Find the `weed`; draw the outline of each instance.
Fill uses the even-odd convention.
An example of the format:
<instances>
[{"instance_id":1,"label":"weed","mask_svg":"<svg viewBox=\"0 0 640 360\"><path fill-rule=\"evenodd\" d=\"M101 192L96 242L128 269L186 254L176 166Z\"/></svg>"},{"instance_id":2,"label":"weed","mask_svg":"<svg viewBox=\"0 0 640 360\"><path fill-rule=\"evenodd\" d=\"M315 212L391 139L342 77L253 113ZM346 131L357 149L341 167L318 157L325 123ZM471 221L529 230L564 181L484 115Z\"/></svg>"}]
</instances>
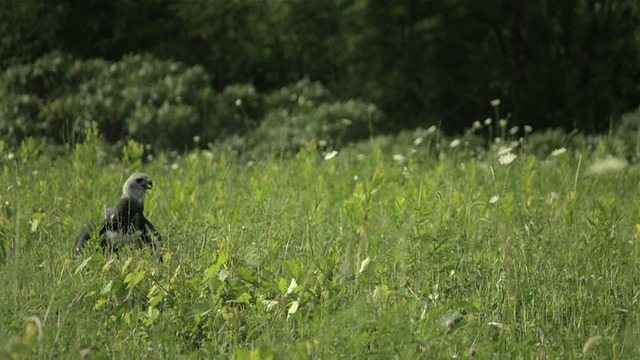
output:
<instances>
[{"instance_id":1,"label":"weed","mask_svg":"<svg viewBox=\"0 0 640 360\"><path fill-rule=\"evenodd\" d=\"M640 355L637 299L640 295L638 256L638 169L630 164L607 171L592 170L604 156L591 156L590 148L551 146L546 156L534 155L523 146L518 153L510 146L474 147L471 132L452 147L451 142L428 131L398 138L378 137L326 154L312 145L291 156L273 155L251 160L223 153L214 147L182 155L158 153L156 159L144 164L142 144L126 143L121 164L106 160L95 125L74 149L61 157L48 156L47 148L27 140L15 150L4 145L0 162L0 294L0 357L74 357L337 358L444 358L448 357L635 358ZM134 170L152 173L155 185L146 207L166 242L162 263L145 250L125 249L115 256L92 250L82 257L73 257L71 249L75 238L89 218L97 216L119 195L122 177ZM490 128L502 137L508 137L495 104L495 123Z\"/></svg>"}]
</instances>

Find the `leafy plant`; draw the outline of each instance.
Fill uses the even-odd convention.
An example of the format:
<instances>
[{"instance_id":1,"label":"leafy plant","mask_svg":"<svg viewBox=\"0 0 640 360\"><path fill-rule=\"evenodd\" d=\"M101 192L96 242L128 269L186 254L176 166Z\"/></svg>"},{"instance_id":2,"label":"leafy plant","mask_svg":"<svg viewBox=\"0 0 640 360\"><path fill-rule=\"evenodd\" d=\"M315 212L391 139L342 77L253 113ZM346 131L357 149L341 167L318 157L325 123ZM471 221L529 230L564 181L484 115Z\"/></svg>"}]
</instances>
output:
<instances>
[{"instance_id":1,"label":"leafy plant","mask_svg":"<svg viewBox=\"0 0 640 360\"><path fill-rule=\"evenodd\" d=\"M114 356L119 357L309 357L400 358L477 356L482 357L637 357L640 353L635 326L638 267L633 265L640 254L636 198L637 168L605 166L608 146L591 147L589 140L542 156L533 155L533 145L507 151L492 146L484 152L448 138L435 129L375 137L363 142L346 143L334 152L319 153L313 144L289 156L266 154L259 158L230 155L214 145L185 154L160 152L151 161L143 162L143 145L132 141L122 148L124 161L112 161L102 153L104 144L95 124L70 150L60 156L47 151L50 145L28 140L18 146L3 144L0 180L7 188L0 195L0 308L1 352L6 357ZM124 248L116 254L103 254L92 240L85 256L73 257L72 242L89 218L96 217L120 195L122 181L132 169L148 172L155 182L144 209L163 236L162 262L147 249Z\"/></svg>"}]
</instances>

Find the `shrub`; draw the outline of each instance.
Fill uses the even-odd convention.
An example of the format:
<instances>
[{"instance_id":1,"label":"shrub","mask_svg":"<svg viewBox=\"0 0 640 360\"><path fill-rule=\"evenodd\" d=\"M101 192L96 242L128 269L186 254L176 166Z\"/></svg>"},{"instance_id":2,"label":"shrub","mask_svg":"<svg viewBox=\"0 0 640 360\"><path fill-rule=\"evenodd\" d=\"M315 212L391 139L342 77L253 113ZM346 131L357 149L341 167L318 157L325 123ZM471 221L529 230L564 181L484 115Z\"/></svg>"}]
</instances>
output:
<instances>
[{"instance_id":1,"label":"shrub","mask_svg":"<svg viewBox=\"0 0 640 360\"><path fill-rule=\"evenodd\" d=\"M286 109L273 110L267 114L256 135L261 143L269 143L285 150L296 151L311 144L315 144L322 148L326 147L331 148L343 146L345 143L370 137L372 125L380 121L382 114L376 106L369 103L353 100L344 102L326 103L320 104L313 108L294 109L291 113Z\"/></svg>"},{"instance_id":2,"label":"shrub","mask_svg":"<svg viewBox=\"0 0 640 360\"><path fill-rule=\"evenodd\" d=\"M322 103L333 101L335 100L333 96L329 90L322 86L321 82L311 82L307 77L295 83L289 85L267 95L265 99L265 105L270 110L278 109L291 111L295 109L304 108L312 108Z\"/></svg>"},{"instance_id":3,"label":"shrub","mask_svg":"<svg viewBox=\"0 0 640 360\"><path fill-rule=\"evenodd\" d=\"M159 148L185 149L194 145L194 137L198 135L200 144L207 144L228 136L244 134L248 130L256 130L239 141L231 142L233 148L242 143L242 151L255 146L263 149L276 145L279 150L295 151L310 144L333 148L370 136L374 124L380 121L382 114L373 104L355 100L336 102L332 94L319 83L304 79L263 97L251 84L237 84L228 86L217 95L210 86L210 78L201 66L186 67L183 63L157 59L149 55L130 55L115 63L101 59L76 60L65 54L55 52L46 55L33 64L12 66L2 74L0 89L0 137L17 142L30 135L51 138L59 142L73 142L95 123L107 142L119 147L132 140Z\"/></svg>"},{"instance_id":4,"label":"shrub","mask_svg":"<svg viewBox=\"0 0 640 360\"><path fill-rule=\"evenodd\" d=\"M156 59L149 55L133 55L124 57L121 61L111 62L100 59L75 61L67 55L52 52L30 65L19 65L8 68L2 75L0 90L0 137L17 141L28 136L45 136L61 141L71 140L92 126L94 120L107 140L120 146L130 139L163 147L180 148L189 144L194 135L200 134L203 122L210 114L215 100L209 77L203 68L198 66L189 67L177 62Z\"/></svg>"},{"instance_id":5,"label":"shrub","mask_svg":"<svg viewBox=\"0 0 640 360\"><path fill-rule=\"evenodd\" d=\"M66 87L67 83L65 78L68 71L73 66L73 59L68 55L58 52L52 52L44 56L33 63L12 66L6 69L2 76L2 90L10 93L19 94L28 94L36 96L40 98L49 99L60 96Z\"/></svg>"},{"instance_id":6,"label":"shrub","mask_svg":"<svg viewBox=\"0 0 640 360\"><path fill-rule=\"evenodd\" d=\"M623 115L619 126L616 133L616 137L620 145L620 154L631 160L637 161L640 156L640 108L632 112L629 112Z\"/></svg>"},{"instance_id":7,"label":"shrub","mask_svg":"<svg viewBox=\"0 0 640 360\"><path fill-rule=\"evenodd\" d=\"M101 131L107 134L107 140L111 142L124 141L131 138L144 143L151 143L160 147L178 148L187 145L195 134L199 133L199 126L202 122L202 117L207 115L213 99L213 92L209 86L209 78L203 68L197 66L189 68L180 63L155 59L150 56L133 55L124 58L120 61L104 68L98 76L82 85L78 102L86 110L77 118L85 129L94 119L100 124Z\"/></svg>"},{"instance_id":8,"label":"shrub","mask_svg":"<svg viewBox=\"0 0 640 360\"><path fill-rule=\"evenodd\" d=\"M50 118L49 102L54 101L57 96L61 96L69 86L65 76L73 64L72 58L57 51L44 56L31 64L16 65L6 69L2 75L0 82L0 137L8 141L17 143L28 136L50 136L59 135L60 131L59 127L50 127L46 120ZM58 102L52 106L60 109L62 104Z\"/></svg>"},{"instance_id":9,"label":"shrub","mask_svg":"<svg viewBox=\"0 0 640 360\"><path fill-rule=\"evenodd\" d=\"M38 124L32 120L36 118L43 101L38 96L27 94L20 94L8 93L5 91L0 91L0 135L5 141L12 142L24 138L29 135L38 133Z\"/></svg>"},{"instance_id":10,"label":"shrub","mask_svg":"<svg viewBox=\"0 0 640 360\"><path fill-rule=\"evenodd\" d=\"M253 85L247 84L235 84L227 86L216 98L215 97L213 111L203 125L203 129L202 136L208 140L216 139L231 133L241 133L257 127L260 121L264 116L264 107L262 94L258 93Z\"/></svg>"}]
</instances>

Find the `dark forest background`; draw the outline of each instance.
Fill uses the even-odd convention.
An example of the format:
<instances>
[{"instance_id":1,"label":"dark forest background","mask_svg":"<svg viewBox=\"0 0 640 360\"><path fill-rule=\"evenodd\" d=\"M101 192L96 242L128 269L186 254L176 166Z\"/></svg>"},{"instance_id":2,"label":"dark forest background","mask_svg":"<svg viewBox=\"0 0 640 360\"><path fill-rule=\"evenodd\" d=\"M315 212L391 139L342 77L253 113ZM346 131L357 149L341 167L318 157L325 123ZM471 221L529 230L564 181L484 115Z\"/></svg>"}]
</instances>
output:
<instances>
[{"instance_id":1,"label":"dark forest background","mask_svg":"<svg viewBox=\"0 0 640 360\"><path fill-rule=\"evenodd\" d=\"M624 113L637 109L640 97L640 2L623 0L376 1L364 0L284 1L280 0L216 1L51 0L47 1L0 1L0 133L6 141L41 134L63 141L96 122L110 140L129 137L178 148L197 134L205 142L259 128L262 137L275 136L304 137L297 129L316 130L348 140L368 135L373 127L382 132L437 124L446 132L460 132L476 121L495 115L489 101L501 98L501 116L509 116L510 124L604 132L617 124Z\"/></svg>"}]
</instances>

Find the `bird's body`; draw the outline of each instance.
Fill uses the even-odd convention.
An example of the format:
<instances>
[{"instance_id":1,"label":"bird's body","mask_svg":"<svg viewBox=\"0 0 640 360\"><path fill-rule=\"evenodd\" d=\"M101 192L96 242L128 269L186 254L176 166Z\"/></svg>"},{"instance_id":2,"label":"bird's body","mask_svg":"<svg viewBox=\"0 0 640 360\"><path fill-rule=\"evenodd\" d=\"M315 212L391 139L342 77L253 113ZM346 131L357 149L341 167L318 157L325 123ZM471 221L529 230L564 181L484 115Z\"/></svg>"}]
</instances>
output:
<instances>
[{"instance_id":1,"label":"bird's body","mask_svg":"<svg viewBox=\"0 0 640 360\"><path fill-rule=\"evenodd\" d=\"M114 207L107 208L103 213L99 229L93 221L82 231L75 244L74 251L78 255L84 252L84 245L98 228L97 235L102 238L101 245L104 249L118 249L121 245L132 243L139 249L146 243L157 249L161 247L161 239L156 229L144 215L144 201L147 189L151 189L153 184L146 174L134 173L125 183L123 187L123 194L118 204Z\"/></svg>"}]
</instances>

